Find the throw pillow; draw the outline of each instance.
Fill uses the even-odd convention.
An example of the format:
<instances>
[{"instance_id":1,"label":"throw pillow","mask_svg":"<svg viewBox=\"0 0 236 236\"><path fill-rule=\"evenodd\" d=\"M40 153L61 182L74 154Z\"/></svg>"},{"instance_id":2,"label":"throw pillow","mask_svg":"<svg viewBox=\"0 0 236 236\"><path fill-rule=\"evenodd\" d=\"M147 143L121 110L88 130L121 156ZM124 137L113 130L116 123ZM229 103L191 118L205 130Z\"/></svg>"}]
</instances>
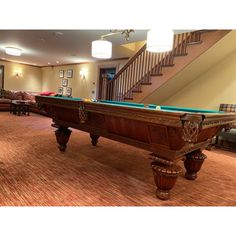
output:
<instances>
[{"instance_id":1,"label":"throw pillow","mask_svg":"<svg viewBox=\"0 0 236 236\"><path fill-rule=\"evenodd\" d=\"M45 96L49 96L53 94L54 94L54 92L50 92L48 91L46 92L41 92L40 95Z\"/></svg>"}]
</instances>

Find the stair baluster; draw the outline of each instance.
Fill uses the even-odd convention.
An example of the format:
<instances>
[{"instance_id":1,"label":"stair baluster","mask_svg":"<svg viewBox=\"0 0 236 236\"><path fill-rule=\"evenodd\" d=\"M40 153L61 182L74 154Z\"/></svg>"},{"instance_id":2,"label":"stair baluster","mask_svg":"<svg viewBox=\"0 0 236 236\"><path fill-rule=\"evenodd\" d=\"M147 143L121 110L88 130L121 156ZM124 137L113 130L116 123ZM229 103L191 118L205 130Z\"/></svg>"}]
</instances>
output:
<instances>
[{"instance_id":1,"label":"stair baluster","mask_svg":"<svg viewBox=\"0 0 236 236\"><path fill-rule=\"evenodd\" d=\"M125 99L132 99L132 92L141 92L141 86L144 84L151 84L151 76L155 75L159 76L162 75L162 66L173 66L175 56L182 56L187 54L187 45L193 43L200 42L201 31L195 31L193 32L188 32L176 35L174 35L173 49L171 51L163 53L154 53L146 51L146 45L143 46L110 81L106 81L106 84L103 84L106 91L102 94L102 98L110 100L115 100L122 101Z\"/></svg>"}]
</instances>

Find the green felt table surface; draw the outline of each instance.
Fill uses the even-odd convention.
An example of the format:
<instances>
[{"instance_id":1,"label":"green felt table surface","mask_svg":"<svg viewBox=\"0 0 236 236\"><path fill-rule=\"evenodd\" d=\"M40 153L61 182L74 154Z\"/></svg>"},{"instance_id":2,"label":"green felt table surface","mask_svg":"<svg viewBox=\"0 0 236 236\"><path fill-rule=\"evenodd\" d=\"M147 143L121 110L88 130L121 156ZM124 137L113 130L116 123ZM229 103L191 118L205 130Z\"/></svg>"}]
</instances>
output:
<instances>
[{"instance_id":1,"label":"green felt table surface","mask_svg":"<svg viewBox=\"0 0 236 236\"><path fill-rule=\"evenodd\" d=\"M75 98L64 96L50 96L50 98L60 99L67 100L77 101L81 101L84 99L80 98Z\"/></svg>"},{"instance_id":2,"label":"green felt table surface","mask_svg":"<svg viewBox=\"0 0 236 236\"><path fill-rule=\"evenodd\" d=\"M142 108L154 110L159 110L173 112L177 112L175 111L182 112L203 113L224 113L224 112L216 110L200 109L193 108L189 108L170 106L161 106L153 104L134 103L130 102L115 101L105 100L96 101L95 99L90 101L103 104L115 105L118 106L122 106L138 108ZM77 101L86 101L86 99L80 98L74 98L63 96L51 96L51 98L68 100Z\"/></svg>"},{"instance_id":3,"label":"green felt table surface","mask_svg":"<svg viewBox=\"0 0 236 236\"><path fill-rule=\"evenodd\" d=\"M198 109L194 108L186 108L171 106L160 106L153 104L143 104L139 103L123 102L115 101L101 100L100 102L102 103L118 105L123 106L135 107L140 108L145 108L157 110L170 111L188 112L199 113L223 113L216 110Z\"/></svg>"}]
</instances>

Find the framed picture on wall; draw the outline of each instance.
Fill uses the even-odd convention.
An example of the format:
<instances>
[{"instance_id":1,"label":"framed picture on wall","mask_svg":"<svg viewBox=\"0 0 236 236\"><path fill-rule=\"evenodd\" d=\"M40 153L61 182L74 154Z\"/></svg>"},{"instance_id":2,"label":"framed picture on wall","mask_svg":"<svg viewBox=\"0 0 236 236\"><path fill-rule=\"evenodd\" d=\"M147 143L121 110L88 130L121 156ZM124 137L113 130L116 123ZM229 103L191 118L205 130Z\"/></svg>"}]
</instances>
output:
<instances>
[{"instance_id":1,"label":"framed picture on wall","mask_svg":"<svg viewBox=\"0 0 236 236\"><path fill-rule=\"evenodd\" d=\"M67 87L68 85L68 80L67 79L63 79L62 81L62 85L63 87Z\"/></svg>"},{"instance_id":2,"label":"framed picture on wall","mask_svg":"<svg viewBox=\"0 0 236 236\"><path fill-rule=\"evenodd\" d=\"M64 70L59 70L59 78L64 78Z\"/></svg>"},{"instance_id":3,"label":"framed picture on wall","mask_svg":"<svg viewBox=\"0 0 236 236\"><path fill-rule=\"evenodd\" d=\"M63 87L58 87L58 95L63 95Z\"/></svg>"},{"instance_id":4,"label":"framed picture on wall","mask_svg":"<svg viewBox=\"0 0 236 236\"><path fill-rule=\"evenodd\" d=\"M72 95L72 88L71 87L67 87L66 90L66 96L71 97Z\"/></svg>"},{"instance_id":5,"label":"framed picture on wall","mask_svg":"<svg viewBox=\"0 0 236 236\"><path fill-rule=\"evenodd\" d=\"M72 78L73 76L73 70L72 69L68 69L67 72L67 78Z\"/></svg>"}]
</instances>

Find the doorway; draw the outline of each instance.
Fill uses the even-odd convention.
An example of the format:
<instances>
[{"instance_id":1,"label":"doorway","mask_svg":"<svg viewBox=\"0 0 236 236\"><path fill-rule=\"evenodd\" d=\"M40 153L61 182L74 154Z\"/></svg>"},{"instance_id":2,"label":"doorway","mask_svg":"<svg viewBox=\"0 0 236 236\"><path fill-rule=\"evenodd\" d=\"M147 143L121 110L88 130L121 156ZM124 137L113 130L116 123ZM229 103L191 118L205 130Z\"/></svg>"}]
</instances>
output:
<instances>
[{"instance_id":1,"label":"doorway","mask_svg":"<svg viewBox=\"0 0 236 236\"><path fill-rule=\"evenodd\" d=\"M108 94L107 88L106 86L107 82L111 81L114 77L116 73L116 67L111 67L107 68L100 68L99 73L99 84L98 99L107 99L106 96L104 97L104 93L105 94Z\"/></svg>"},{"instance_id":2,"label":"doorway","mask_svg":"<svg viewBox=\"0 0 236 236\"><path fill-rule=\"evenodd\" d=\"M3 89L4 87L4 66L2 65L0 65L0 89Z\"/></svg>"}]
</instances>

